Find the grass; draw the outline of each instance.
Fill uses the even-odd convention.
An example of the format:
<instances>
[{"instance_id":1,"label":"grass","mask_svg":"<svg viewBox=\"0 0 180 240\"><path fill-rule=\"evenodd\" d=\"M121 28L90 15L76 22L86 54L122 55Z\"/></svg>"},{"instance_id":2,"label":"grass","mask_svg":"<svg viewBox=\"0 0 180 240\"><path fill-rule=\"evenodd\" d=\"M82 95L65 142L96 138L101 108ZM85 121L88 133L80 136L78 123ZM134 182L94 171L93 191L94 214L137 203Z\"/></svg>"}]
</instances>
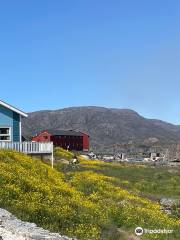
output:
<instances>
[{"instance_id":1,"label":"grass","mask_svg":"<svg viewBox=\"0 0 180 240\"><path fill-rule=\"evenodd\" d=\"M139 188L136 189L134 183L116 174L118 166L111 164L107 164L97 161L87 161L80 159L80 164L74 168L69 165L57 164L55 170L51 169L49 165L21 154L10 151L0 150L0 207L7 209L23 220L37 223L37 225L56 232L80 239L93 240L111 240L128 239L129 236L134 235L134 229L138 226L153 229L174 229L174 234L169 235L169 239L180 239L178 230L180 227L180 222L177 218L168 216L161 212L159 204L139 195ZM155 239L164 240L165 235L144 235L141 239ZM118 168L127 168L123 165Z\"/></svg>"},{"instance_id":2,"label":"grass","mask_svg":"<svg viewBox=\"0 0 180 240\"><path fill-rule=\"evenodd\" d=\"M56 157L56 158L68 160L72 159L74 155L72 152L62 149L64 148L56 147L54 150L54 154Z\"/></svg>"},{"instance_id":3,"label":"grass","mask_svg":"<svg viewBox=\"0 0 180 240\"><path fill-rule=\"evenodd\" d=\"M180 194L180 173L179 168L175 169L174 168L156 167L152 167L144 165L121 163L122 164L116 163L106 163L98 161L94 161L92 165L92 161L83 160L75 171L92 171L96 173L111 177L116 177L116 183L121 187L125 188L129 190L135 191L144 196L148 197L148 198L157 200L163 197L175 198L179 198ZM74 170L64 165L60 164L59 167L64 173L72 172Z\"/></svg>"}]
</instances>

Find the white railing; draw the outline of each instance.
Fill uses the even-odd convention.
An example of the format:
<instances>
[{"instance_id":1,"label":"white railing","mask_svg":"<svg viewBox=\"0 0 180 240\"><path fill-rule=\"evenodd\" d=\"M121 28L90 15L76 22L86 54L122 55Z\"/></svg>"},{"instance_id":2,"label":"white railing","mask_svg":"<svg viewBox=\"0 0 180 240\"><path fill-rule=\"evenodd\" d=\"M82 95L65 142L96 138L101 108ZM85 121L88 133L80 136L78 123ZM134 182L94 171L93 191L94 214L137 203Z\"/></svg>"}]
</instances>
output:
<instances>
[{"instance_id":1,"label":"white railing","mask_svg":"<svg viewBox=\"0 0 180 240\"><path fill-rule=\"evenodd\" d=\"M53 154L53 143L51 142L8 142L0 141L0 149L11 149L20 152L28 154L39 154L48 153Z\"/></svg>"}]
</instances>

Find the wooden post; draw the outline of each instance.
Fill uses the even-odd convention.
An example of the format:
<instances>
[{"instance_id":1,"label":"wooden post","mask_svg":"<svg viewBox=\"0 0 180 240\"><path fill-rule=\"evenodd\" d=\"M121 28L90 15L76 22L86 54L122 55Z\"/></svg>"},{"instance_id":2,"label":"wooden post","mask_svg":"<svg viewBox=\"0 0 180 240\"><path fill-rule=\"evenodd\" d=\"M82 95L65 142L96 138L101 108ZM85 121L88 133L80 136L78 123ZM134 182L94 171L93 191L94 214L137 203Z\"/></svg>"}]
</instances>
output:
<instances>
[{"instance_id":1,"label":"wooden post","mask_svg":"<svg viewBox=\"0 0 180 240\"><path fill-rule=\"evenodd\" d=\"M54 152L53 146L53 142L52 144L52 157L51 155L52 160L51 158L52 170L54 167L54 155L53 150Z\"/></svg>"}]
</instances>

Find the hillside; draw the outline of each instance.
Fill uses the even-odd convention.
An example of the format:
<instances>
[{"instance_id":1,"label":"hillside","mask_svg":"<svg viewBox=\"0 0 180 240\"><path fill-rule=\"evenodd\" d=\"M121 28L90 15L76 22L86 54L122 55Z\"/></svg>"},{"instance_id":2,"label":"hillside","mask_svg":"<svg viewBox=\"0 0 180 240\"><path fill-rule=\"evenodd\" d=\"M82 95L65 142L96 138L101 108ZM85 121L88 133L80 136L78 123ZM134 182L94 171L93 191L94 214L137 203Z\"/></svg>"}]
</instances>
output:
<instances>
[{"instance_id":1,"label":"hillside","mask_svg":"<svg viewBox=\"0 0 180 240\"><path fill-rule=\"evenodd\" d=\"M23 134L26 136L31 136L37 133L42 130L47 129L78 129L89 133L91 141L91 145L93 149L101 150L102 149L111 149L111 146L129 142L130 141L133 143L146 143L151 142L151 138L162 143L166 143L168 144L178 142L180 141L180 126L177 126L158 120L147 119L141 116L133 110L123 109L116 109L97 107L72 107L74 108L69 108L51 111L42 111L30 113L28 118L23 120Z\"/></svg>"},{"instance_id":2,"label":"hillside","mask_svg":"<svg viewBox=\"0 0 180 240\"><path fill-rule=\"evenodd\" d=\"M99 240L128 240L130 235L134 240L134 229L138 226L144 227L150 229L172 229L174 232L169 239L179 239L179 235L178 230L180 226L180 222L174 217L170 217L161 211L159 204L139 195L135 185L129 192L123 184L128 185L127 180L122 183L120 187L119 180L115 177L106 175L105 172L99 172L99 168L103 169L112 167L113 169L118 167L124 169L124 165L116 165L105 163L98 161L88 161L82 160L79 166L75 169L70 170L66 165L57 164L56 170L52 170L48 165L40 161L15 152L0 150L0 186L0 207L8 210L22 220L33 222L46 229L80 239ZM164 239L164 235L152 235L146 234L140 239ZM142 166L135 166L135 168L145 168Z\"/></svg>"}]
</instances>

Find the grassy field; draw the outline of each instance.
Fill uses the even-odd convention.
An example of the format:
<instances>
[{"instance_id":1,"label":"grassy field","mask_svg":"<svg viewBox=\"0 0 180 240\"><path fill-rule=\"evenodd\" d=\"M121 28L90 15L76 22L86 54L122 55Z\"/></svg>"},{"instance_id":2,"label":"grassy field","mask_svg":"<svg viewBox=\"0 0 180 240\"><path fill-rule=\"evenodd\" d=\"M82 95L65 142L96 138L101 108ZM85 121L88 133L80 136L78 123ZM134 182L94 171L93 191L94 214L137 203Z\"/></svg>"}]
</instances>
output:
<instances>
[{"instance_id":1,"label":"grassy field","mask_svg":"<svg viewBox=\"0 0 180 240\"><path fill-rule=\"evenodd\" d=\"M159 167L155 167L144 165L133 164L123 163L107 163L99 161L93 161L82 160L77 168L68 167L62 164L59 164L58 168L66 174L70 172L77 171L81 172L82 171L92 171L96 173L111 177L116 177L116 184L121 187L125 188L134 192L134 191L147 197L151 199L157 200L163 197L178 198L180 197L180 168Z\"/></svg>"},{"instance_id":2,"label":"grassy field","mask_svg":"<svg viewBox=\"0 0 180 240\"><path fill-rule=\"evenodd\" d=\"M159 187L158 178L153 181L153 177L158 171L151 175L153 170L142 166L133 166L110 164L97 161L88 161L81 159L79 164L75 167L70 165L57 163L55 170L51 169L49 165L21 154L10 151L4 151L0 150L0 207L7 209L23 220L34 222L43 227L56 232L80 239L93 240L114 240L134 238L134 229L138 226L151 229L173 229L174 233L168 236L160 235L143 235L142 239L180 239L179 231L180 225L180 220L176 217L171 217L161 212L159 204L155 201L149 200L146 196L153 196L156 198L166 195L162 187L161 194L151 186L147 189L143 190L143 186L140 186L141 178L146 182L155 182ZM178 183L179 177L177 173L169 172L165 170L159 170L166 180L166 176L174 177L174 197L179 195ZM62 153L67 154L67 158L70 159L69 152ZM61 150L59 149L59 157Z\"/></svg>"},{"instance_id":3,"label":"grassy field","mask_svg":"<svg viewBox=\"0 0 180 240\"><path fill-rule=\"evenodd\" d=\"M64 149L57 147L54 149L54 154L57 160L59 157L59 159L63 159L70 160L73 158L74 154L72 152L64 150Z\"/></svg>"}]
</instances>

